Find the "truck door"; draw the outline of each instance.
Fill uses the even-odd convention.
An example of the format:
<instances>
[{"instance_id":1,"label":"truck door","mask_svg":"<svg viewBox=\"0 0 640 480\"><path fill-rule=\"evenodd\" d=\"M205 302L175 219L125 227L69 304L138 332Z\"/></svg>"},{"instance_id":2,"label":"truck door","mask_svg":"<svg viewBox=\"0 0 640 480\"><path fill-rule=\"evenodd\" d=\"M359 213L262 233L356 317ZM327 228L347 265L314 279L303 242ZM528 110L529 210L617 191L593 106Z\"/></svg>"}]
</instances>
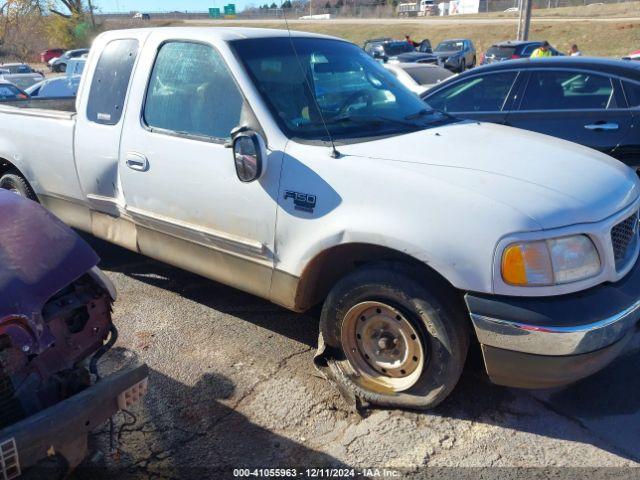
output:
<instances>
[{"instance_id":1,"label":"truck door","mask_svg":"<svg viewBox=\"0 0 640 480\"><path fill-rule=\"evenodd\" d=\"M119 185L117 171L119 148L123 119L123 112L130 80L139 49L139 40L135 38L113 40L109 42L95 45L94 49L101 52L98 58L91 58L90 62L96 65L87 68L87 74L93 73L90 84L83 84L80 98L74 144L78 176L82 190L91 209L97 211L117 216L123 201Z\"/></svg>"},{"instance_id":2,"label":"truck door","mask_svg":"<svg viewBox=\"0 0 640 480\"><path fill-rule=\"evenodd\" d=\"M258 295L267 296L273 266L274 234L281 152L269 155L264 177L249 183L242 183L237 178L232 150L224 145L229 141L231 130L244 122L249 108L222 55L210 44L185 40L168 40L152 35L147 42L138 70L151 72L150 76L135 76L132 90L135 94L130 101L143 107L128 108L123 132L119 168L127 213L136 222L138 247L142 253Z\"/></svg>"}]
</instances>

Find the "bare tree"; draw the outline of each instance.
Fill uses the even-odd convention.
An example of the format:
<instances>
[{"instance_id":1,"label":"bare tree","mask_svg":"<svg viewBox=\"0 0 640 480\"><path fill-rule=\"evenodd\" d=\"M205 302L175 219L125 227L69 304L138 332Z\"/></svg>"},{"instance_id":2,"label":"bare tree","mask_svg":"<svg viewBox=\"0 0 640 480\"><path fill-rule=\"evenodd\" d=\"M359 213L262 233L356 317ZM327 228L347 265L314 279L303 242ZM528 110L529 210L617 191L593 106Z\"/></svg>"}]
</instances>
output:
<instances>
[{"instance_id":1,"label":"bare tree","mask_svg":"<svg viewBox=\"0 0 640 480\"><path fill-rule=\"evenodd\" d=\"M49 6L49 11L54 14L58 15L65 18L78 17L84 15L85 9L83 0L59 0L57 1L53 1ZM67 11L63 11L62 7Z\"/></svg>"},{"instance_id":2,"label":"bare tree","mask_svg":"<svg viewBox=\"0 0 640 480\"><path fill-rule=\"evenodd\" d=\"M43 26L42 5L38 2L30 0L6 0L0 6L0 46L3 51L3 55L22 61L26 61L33 57L36 52L47 43L42 34Z\"/></svg>"}]
</instances>

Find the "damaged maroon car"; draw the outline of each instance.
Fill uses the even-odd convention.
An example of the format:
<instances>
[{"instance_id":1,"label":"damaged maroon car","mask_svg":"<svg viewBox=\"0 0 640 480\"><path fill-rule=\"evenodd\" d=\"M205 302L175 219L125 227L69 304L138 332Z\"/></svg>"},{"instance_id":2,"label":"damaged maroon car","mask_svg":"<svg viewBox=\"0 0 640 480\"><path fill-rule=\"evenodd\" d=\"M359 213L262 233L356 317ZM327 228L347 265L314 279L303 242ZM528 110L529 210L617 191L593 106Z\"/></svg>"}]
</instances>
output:
<instances>
[{"instance_id":1,"label":"damaged maroon car","mask_svg":"<svg viewBox=\"0 0 640 480\"><path fill-rule=\"evenodd\" d=\"M98 360L115 342L117 332L111 320L111 307L115 297L115 289L109 280L96 266L99 260L95 253L79 236L39 205L0 189L0 478L10 479L18 477L23 471L53 457L63 459L66 468L71 469L78 465L86 454L88 433L121 409L126 409L145 394L147 383L147 366L139 365L100 379L97 367Z\"/></svg>"}]
</instances>

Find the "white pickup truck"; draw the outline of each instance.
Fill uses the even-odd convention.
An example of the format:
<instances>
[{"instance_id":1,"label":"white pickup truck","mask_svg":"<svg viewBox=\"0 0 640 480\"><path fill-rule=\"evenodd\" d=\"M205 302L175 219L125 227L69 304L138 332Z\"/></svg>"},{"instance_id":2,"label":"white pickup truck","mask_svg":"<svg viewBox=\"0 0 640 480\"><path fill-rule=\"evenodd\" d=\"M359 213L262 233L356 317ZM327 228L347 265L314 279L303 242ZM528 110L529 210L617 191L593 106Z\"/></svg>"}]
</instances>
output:
<instances>
[{"instance_id":1,"label":"white pickup truck","mask_svg":"<svg viewBox=\"0 0 640 480\"><path fill-rule=\"evenodd\" d=\"M317 364L347 394L363 403L414 408L431 408L450 394L462 372L470 341L480 343L489 377L497 384L536 388L562 385L594 373L615 358L635 330L640 313L640 269L637 265L640 183L635 173L614 159L587 148L550 137L491 124L462 121L429 109L356 45L334 38L286 31L232 28L174 28L115 31L99 35L91 50L75 104L32 101L0 106L0 185L41 202L69 225L130 249L246 291L299 312L323 303Z\"/></svg>"}]
</instances>

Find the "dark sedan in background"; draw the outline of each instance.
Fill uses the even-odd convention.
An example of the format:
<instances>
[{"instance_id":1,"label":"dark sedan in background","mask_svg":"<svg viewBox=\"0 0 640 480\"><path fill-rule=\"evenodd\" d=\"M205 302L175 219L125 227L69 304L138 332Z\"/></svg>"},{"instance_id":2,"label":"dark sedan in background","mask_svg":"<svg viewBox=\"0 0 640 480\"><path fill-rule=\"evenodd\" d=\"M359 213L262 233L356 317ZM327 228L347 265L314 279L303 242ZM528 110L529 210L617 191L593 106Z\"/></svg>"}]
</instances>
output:
<instances>
[{"instance_id":1,"label":"dark sedan in background","mask_svg":"<svg viewBox=\"0 0 640 480\"><path fill-rule=\"evenodd\" d=\"M396 61L404 63L415 62L421 59L426 58L433 59L431 44L429 40L425 39L416 47L406 41L389 39L389 38L366 40L363 49L372 57L385 63L389 61Z\"/></svg>"},{"instance_id":2,"label":"dark sedan in background","mask_svg":"<svg viewBox=\"0 0 640 480\"><path fill-rule=\"evenodd\" d=\"M535 50L542 45L543 41L507 41L498 43L492 45L483 56L481 62L482 65L509 60L524 58L529 58L533 52ZM563 54L551 46L550 50L553 56L563 56Z\"/></svg>"},{"instance_id":3,"label":"dark sedan in background","mask_svg":"<svg viewBox=\"0 0 640 480\"><path fill-rule=\"evenodd\" d=\"M7 81L0 79L0 101L12 100L16 100L27 99L28 95L22 90L17 87L11 83Z\"/></svg>"},{"instance_id":4,"label":"dark sedan in background","mask_svg":"<svg viewBox=\"0 0 640 480\"><path fill-rule=\"evenodd\" d=\"M559 57L533 60L526 59L483 66L443 82L421 96L432 108L464 118L497 123L534 131L572 141L607 153L635 168L640 168L640 64L626 61L578 57Z\"/></svg>"}]
</instances>

